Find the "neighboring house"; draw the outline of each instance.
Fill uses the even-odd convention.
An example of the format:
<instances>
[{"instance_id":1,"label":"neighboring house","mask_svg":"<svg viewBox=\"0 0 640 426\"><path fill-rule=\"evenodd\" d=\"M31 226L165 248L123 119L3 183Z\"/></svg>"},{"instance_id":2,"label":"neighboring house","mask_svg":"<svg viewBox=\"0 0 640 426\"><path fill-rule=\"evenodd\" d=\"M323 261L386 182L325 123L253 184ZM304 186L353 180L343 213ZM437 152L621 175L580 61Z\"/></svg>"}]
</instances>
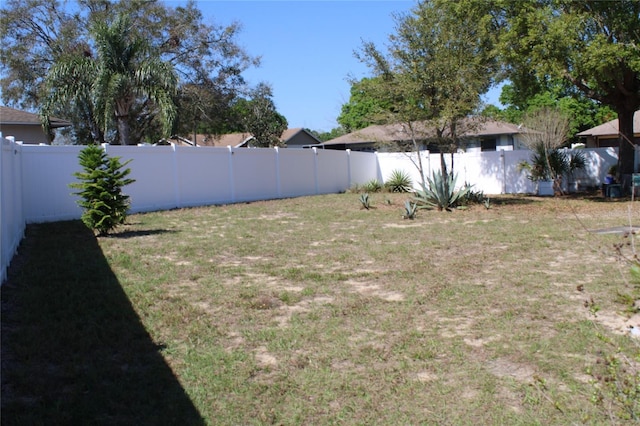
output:
<instances>
[{"instance_id":1,"label":"neighboring house","mask_svg":"<svg viewBox=\"0 0 640 426\"><path fill-rule=\"evenodd\" d=\"M12 136L15 140L28 144L50 144L51 140L48 135L44 132L39 115L11 108L4 106L0 106L0 131L3 137ZM50 120L52 129L70 126L72 124L68 121L51 117Z\"/></svg>"},{"instance_id":2,"label":"neighboring house","mask_svg":"<svg viewBox=\"0 0 640 426\"><path fill-rule=\"evenodd\" d=\"M471 119L463 122L459 127L461 133L459 137L463 149L469 152L523 149L525 148L519 137L521 132L519 126L513 124L491 120L483 120ZM392 124L390 125L373 125L357 131L344 135L321 144L322 148L343 150L348 149L355 151L392 151L399 145L406 146L411 143L410 135L404 124ZM420 150L429 150L433 152L439 152L439 146L433 141L435 136L433 130L426 128L418 123L416 127L416 135L422 136L418 142Z\"/></svg>"},{"instance_id":3,"label":"neighboring house","mask_svg":"<svg viewBox=\"0 0 640 426\"><path fill-rule=\"evenodd\" d=\"M619 128L618 119L616 119L577 134L577 136L583 139L587 148L614 147L619 147ZM640 145L640 111L636 111L634 115L634 119L633 123L634 127L634 144Z\"/></svg>"},{"instance_id":4,"label":"neighboring house","mask_svg":"<svg viewBox=\"0 0 640 426\"><path fill-rule=\"evenodd\" d=\"M206 146L225 147L230 146L235 148L246 147L254 147L252 142L255 138L249 133L235 133L220 135L204 135L200 134L196 135L196 146ZM321 144L321 141L308 131L302 128L286 129L281 135L280 140L285 143L287 148L305 148ZM170 139L176 144L193 146L193 140L175 136Z\"/></svg>"},{"instance_id":5,"label":"neighboring house","mask_svg":"<svg viewBox=\"0 0 640 426\"><path fill-rule=\"evenodd\" d=\"M285 143L287 148L307 148L317 146L323 142L320 140L306 129L302 128L293 128L285 130L281 136L281 140Z\"/></svg>"}]
</instances>

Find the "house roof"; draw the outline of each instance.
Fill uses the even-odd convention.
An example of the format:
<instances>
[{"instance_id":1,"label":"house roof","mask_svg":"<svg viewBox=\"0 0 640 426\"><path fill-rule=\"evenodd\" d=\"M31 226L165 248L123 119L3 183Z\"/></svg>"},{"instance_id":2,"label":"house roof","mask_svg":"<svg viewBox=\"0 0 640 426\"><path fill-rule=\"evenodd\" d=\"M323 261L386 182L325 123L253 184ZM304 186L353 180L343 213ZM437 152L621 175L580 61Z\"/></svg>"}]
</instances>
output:
<instances>
[{"instance_id":1,"label":"house roof","mask_svg":"<svg viewBox=\"0 0 640 426\"><path fill-rule=\"evenodd\" d=\"M619 123L617 118L608 122L584 131L577 134L577 136L588 137L588 136L597 137L609 136L613 137L617 137L619 132ZM634 134L640 134L640 111L636 111L634 114L633 127L634 125Z\"/></svg>"},{"instance_id":2,"label":"house roof","mask_svg":"<svg viewBox=\"0 0 640 426\"><path fill-rule=\"evenodd\" d=\"M224 147L228 146L237 147L245 146L247 142L254 137L249 133L241 132L243 133L235 133L220 135L197 135L196 141L198 145L205 146L211 146Z\"/></svg>"},{"instance_id":3,"label":"house roof","mask_svg":"<svg viewBox=\"0 0 640 426\"><path fill-rule=\"evenodd\" d=\"M313 134L306 129L304 128L290 128L292 129L288 129L283 132L280 139L285 143L300 133L304 133L306 134L313 139L317 141L318 145L319 144L323 141L320 140Z\"/></svg>"},{"instance_id":4,"label":"house roof","mask_svg":"<svg viewBox=\"0 0 640 426\"><path fill-rule=\"evenodd\" d=\"M0 106L0 124L7 125L43 126L38 114L27 112L4 106ZM51 128L57 128L70 126L72 123L68 121L54 117L50 117Z\"/></svg>"},{"instance_id":5,"label":"house roof","mask_svg":"<svg viewBox=\"0 0 640 426\"><path fill-rule=\"evenodd\" d=\"M239 132L238 133L234 133L219 135L210 135L200 134L196 135L196 144L199 146L207 146L224 147L228 146L237 147L245 147L249 141L254 138L249 132ZM281 135L280 140L286 143L289 140L301 132L304 132L318 141L318 143L322 143L315 136L307 131L303 128L293 128L287 129Z\"/></svg>"},{"instance_id":6,"label":"house roof","mask_svg":"<svg viewBox=\"0 0 640 426\"><path fill-rule=\"evenodd\" d=\"M363 129L344 135L326 142L322 145L331 145L361 143L380 142L393 142L410 140L410 136L404 125L400 124L389 124L385 125L372 125ZM517 134L521 132L520 128L516 125L509 123L501 122L493 120L480 121L476 119L471 119L466 121L470 128L466 131L462 131L461 137L473 137L492 136L506 134ZM435 136L432 129L425 127L424 123L416 123L416 131L423 133L427 137Z\"/></svg>"}]
</instances>

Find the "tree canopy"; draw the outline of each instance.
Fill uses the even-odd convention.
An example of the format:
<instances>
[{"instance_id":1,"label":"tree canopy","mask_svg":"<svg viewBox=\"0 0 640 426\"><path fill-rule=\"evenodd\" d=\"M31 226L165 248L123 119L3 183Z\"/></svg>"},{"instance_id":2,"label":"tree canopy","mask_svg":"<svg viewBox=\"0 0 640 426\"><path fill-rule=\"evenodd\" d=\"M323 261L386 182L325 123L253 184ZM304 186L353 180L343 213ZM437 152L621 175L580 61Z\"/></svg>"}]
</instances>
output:
<instances>
[{"instance_id":1,"label":"tree canopy","mask_svg":"<svg viewBox=\"0 0 640 426\"><path fill-rule=\"evenodd\" d=\"M215 108L226 108L231 100L247 87L241 73L249 67L259 65L259 58L251 57L234 41L241 28L238 22L223 26L206 23L192 0L181 6L173 8L160 1L138 0L112 2L107 0L80 0L71 8L57 0L5 0L0 15L0 46L2 99L6 104L32 110L40 108L50 96L53 80L45 81L55 64L76 62L83 63L83 58L99 58L98 40L91 31L100 25L112 26L117 16L127 16L134 39L145 40L147 57L157 59L174 70L179 81L178 92L172 99L178 109L176 115L185 117L177 123L189 129L193 128L194 117L201 122L216 117ZM88 119L96 106L85 94L84 98L77 98L74 102L58 103L46 111L73 121L73 137L82 143L87 137L100 142L101 136ZM155 139L162 130L149 107L149 92L143 96L137 91L129 116L132 140ZM199 97L193 96L194 88L198 89ZM158 98L152 101L158 106ZM112 135L101 135L109 139Z\"/></svg>"},{"instance_id":2,"label":"tree canopy","mask_svg":"<svg viewBox=\"0 0 640 426\"><path fill-rule=\"evenodd\" d=\"M498 50L506 75L520 92L540 92L534 86L551 79L560 79L589 98L612 108L618 115L620 130L619 168L622 175L634 172L633 115L640 106L640 2L636 0L619 0L614 3L595 0L494 0L487 2L468 0L461 5L474 9L488 10L501 29L498 33Z\"/></svg>"},{"instance_id":3,"label":"tree canopy","mask_svg":"<svg viewBox=\"0 0 640 426\"><path fill-rule=\"evenodd\" d=\"M493 52L491 35L493 23L488 15L461 9L455 3L444 0L422 1L407 14L395 16L398 31L389 38L388 55L381 52L371 43L365 43L358 56L373 69L375 77L367 85L366 90L374 99L378 99L376 114L386 113L388 121L406 123L411 133L416 132L415 122L430 123L424 128L434 132L441 138L448 134L452 139L456 139L456 128L460 120L476 110L481 102L480 97L493 83L497 65Z\"/></svg>"},{"instance_id":4,"label":"tree canopy","mask_svg":"<svg viewBox=\"0 0 640 426\"><path fill-rule=\"evenodd\" d=\"M239 99L235 104L233 108L239 124L242 130L251 134L255 140L254 145L258 147L269 147L282 146L281 135L287 128L287 122L286 118L277 112L275 105L272 99L272 91L271 87L265 84L260 84L250 92L250 99Z\"/></svg>"},{"instance_id":5,"label":"tree canopy","mask_svg":"<svg viewBox=\"0 0 640 426\"><path fill-rule=\"evenodd\" d=\"M615 111L587 97L582 93L560 81L556 81L554 85L549 83L545 89L541 85L538 93L531 92L526 97L512 84L504 84L499 99L500 103L506 107L502 109L493 105L488 105L483 109L482 114L491 118L516 124L522 124L525 117L545 108L553 108L557 109L570 120L570 135L574 135L580 132L599 125L616 117Z\"/></svg>"},{"instance_id":6,"label":"tree canopy","mask_svg":"<svg viewBox=\"0 0 640 426\"><path fill-rule=\"evenodd\" d=\"M484 93L492 83L503 80L511 81L502 94L508 99L505 115L510 121L519 120L525 112L547 106L559 107L563 112L572 114L572 130L580 130L610 118L607 113L613 110L619 119L620 129L619 169L624 176L634 172L633 115L640 107L640 0L619 0L614 3L597 0L465 0L454 2L443 0L422 0L409 14L397 16L396 34L391 35L388 56L369 43L365 43L358 55L374 70L371 81L356 84L349 104L345 105L341 119L347 125L362 125L380 110L389 108L396 122L431 121L442 133L445 122L452 131L459 118L474 111L479 102L478 95ZM497 108L490 108L486 114L499 115ZM373 115L370 99L378 99ZM369 87L373 81L381 83ZM386 96L381 103L380 94Z\"/></svg>"},{"instance_id":7,"label":"tree canopy","mask_svg":"<svg viewBox=\"0 0 640 426\"><path fill-rule=\"evenodd\" d=\"M372 78L364 78L358 81L351 81L350 97L349 101L342 105L341 112L337 119L337 121L346 132L352 132L366 127L373 124L384 124L389 120L392 109L392 105L390 105L390 100L375 96L376 86L382 83L381 77L376 77Z\"/></svg>"},{"instance_id":8,"label":"tree canopy","mask_svg":"<svg viewBox=\"0 0 640 426\"><path fill-rule=\"evenodd\" d=\"M155 51L151 50L145 40L132 30L129 18L123 15L118 15L112 24L96 23L90 33L96 46L96 56L71 54L67 56L61 56L52 66L45 80L46 96L41 110L46 125L51 111L58 105L76 105L80 103L91 109L86 118L92 120L90 127L100 129L99 137L93 139L99 143L115 122L118 143L125 145L138 142L131 138L131 124L137 119L146 116L158 118L163 134L169 133L175 116L175 106L172 99L176 90L177 80L173 67L167 62L161 60ZM133 117L132 112L137 110Z\"/></svg>"}]
</instances>

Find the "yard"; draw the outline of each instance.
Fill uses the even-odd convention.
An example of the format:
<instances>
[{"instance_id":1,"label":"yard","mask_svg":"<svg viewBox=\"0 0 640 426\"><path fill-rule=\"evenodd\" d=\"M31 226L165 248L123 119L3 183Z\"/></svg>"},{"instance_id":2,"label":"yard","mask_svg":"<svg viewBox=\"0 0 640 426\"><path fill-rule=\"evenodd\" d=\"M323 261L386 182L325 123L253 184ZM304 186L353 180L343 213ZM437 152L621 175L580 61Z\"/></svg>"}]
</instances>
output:
<instances>
[{"instance_id":1,"label":"yard","mask_svg":"<svg viewBox=\"0 0 640 426\"><path fill-rule=\"evenodd\" d=\"M79 221L31 225L2 289L2 424L223 424L597 424L623 422L626 416L638 414L637 393L616 394L611 390L635 379L638 344L623 331L631 323L640 325L632 305L637 295L626 265L615 257L617 243L626 254L632 250L623 234L588 232L638 222L638 204L592 196L564 198L496 197L488 210L481 205L454 212L420 211L415 221L401 218L405 194L371 194L374 209L361 209L357 194L338 194L133 215L114 236L96 239ZM611 357L629 362L612 369Z\"/></svg>"}]
</instances>

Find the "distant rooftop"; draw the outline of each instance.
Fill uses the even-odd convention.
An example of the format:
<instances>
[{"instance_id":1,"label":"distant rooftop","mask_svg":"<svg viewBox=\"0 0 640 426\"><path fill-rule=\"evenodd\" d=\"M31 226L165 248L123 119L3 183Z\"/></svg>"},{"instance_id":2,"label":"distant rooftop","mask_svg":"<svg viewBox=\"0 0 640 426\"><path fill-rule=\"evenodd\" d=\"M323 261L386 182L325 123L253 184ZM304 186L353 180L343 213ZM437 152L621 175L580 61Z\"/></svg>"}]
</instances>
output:
<instances>
[{"instance_id":1,"label":"distant rooftop","mask_svg":"<svg viewBox=\"0 0 640 426\"><path fill-rule=\"evenodd\" d=\"M26 125L41 126L42 124L39 115L32 113L4 106L0 106L0 125ZM51 128L57 128L70 126L72 123L68 121L54 117L50 117Z\"/></svg>"}]
</instances>

